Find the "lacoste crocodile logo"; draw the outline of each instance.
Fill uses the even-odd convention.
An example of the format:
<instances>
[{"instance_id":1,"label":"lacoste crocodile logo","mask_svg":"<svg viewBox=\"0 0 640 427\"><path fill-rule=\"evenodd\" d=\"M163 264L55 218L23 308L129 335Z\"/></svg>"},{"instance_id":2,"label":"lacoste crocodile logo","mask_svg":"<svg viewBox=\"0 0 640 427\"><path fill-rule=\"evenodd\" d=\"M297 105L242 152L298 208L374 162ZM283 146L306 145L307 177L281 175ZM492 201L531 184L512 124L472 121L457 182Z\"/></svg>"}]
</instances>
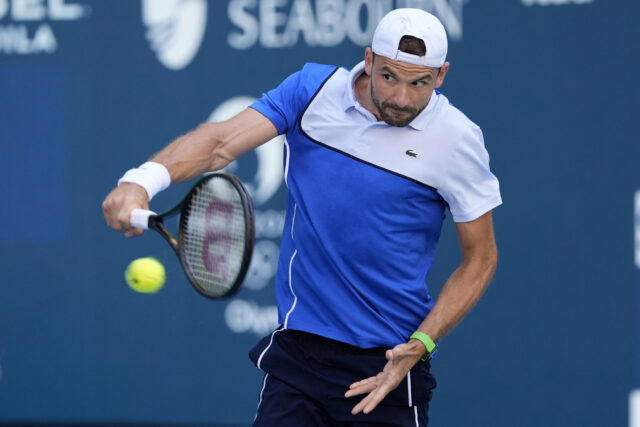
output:
<instances>
[{"instance_id":1,"label":"lacoste crocodile logo","mask_svg":"<svg viewBox=\"0 0 640 427\"><path fill-rule=\"evenodd\" d=\"M419 154L415 153L411 150L408 150L404 153L408 156L416 158L418 155Z\"/></svg>"}]
</instances>

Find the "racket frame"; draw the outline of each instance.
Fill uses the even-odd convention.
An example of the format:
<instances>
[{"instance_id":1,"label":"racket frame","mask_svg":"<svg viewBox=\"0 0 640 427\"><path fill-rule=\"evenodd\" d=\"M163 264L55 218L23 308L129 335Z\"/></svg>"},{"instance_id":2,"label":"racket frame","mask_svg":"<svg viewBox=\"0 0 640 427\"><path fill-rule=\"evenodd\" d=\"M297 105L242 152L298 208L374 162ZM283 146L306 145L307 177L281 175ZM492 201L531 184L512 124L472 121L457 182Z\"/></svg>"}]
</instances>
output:
<instances>
[{"instance_id":1,"label":"racket frame","mask_svg":"<svg viewBox=\"0 0 640 427\"><path fill-rule=\"evenodd\" d=\"M224 172L214 172L206 174L197 181L183 199L172 208L164 213L150 216L148 220L148 227L159 233L169 244L177 255L184 273L192 286L202 295L211 299L223 299L231 297L238 292L243 282L251 262L255 240L255 225L253 205L246 189L240 180L232 174ZM245 243L241 266L234 282L227 291L220 295L213 295L202 288L187 266L187 262L184 252L180 249L184 244L186 224L194 195L213 178L224 178L233 185L240 197L245 221ZM179 212L178 235L177 239L164 225L164 219L173 216Z\"/></svg>"}]
</instances>

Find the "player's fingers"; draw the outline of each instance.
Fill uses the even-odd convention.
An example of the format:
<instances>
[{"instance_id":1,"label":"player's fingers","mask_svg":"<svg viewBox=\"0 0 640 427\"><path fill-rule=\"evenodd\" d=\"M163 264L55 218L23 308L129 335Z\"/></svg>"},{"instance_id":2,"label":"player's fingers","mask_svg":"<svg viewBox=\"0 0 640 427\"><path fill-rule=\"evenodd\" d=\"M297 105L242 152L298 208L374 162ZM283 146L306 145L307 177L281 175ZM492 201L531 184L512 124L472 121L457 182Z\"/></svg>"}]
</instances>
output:
<instances>
[{"instance_id":1,"label":"player's fingers","mask_svg":"<svg viewBox=\"0 0 640 427\"><path fill-rule=\"evenodd\" d=\"M131 214L134 209L139 208L143 208L140 204L135 201L127 200L125 204L120 207L117 214L117 221L119 225L121 230L125 230L128 231L134 228L131 224ZM139 228L135 235L140 235L142 233Z\"/></svg>"},{"instance_id":2,"label":"player's fingers","mask_svg":"<svg viewBox=\"0 0 640 427\"><path fill-rule=\"evenodd\" d=\"M359 413L366 407L370 400L374 392L371 392L358 403L351 411L352 415L355 415Z\"/></svg>"},{"instance_id":3,"label":"player's fingers","mask_svg":"<svg viewBox=\"0 0 640 427\"><path fill-rule=\"evenodd\" d=\"M133 209L137 208L148 209L148 201L146 197L146 191L141 187L137 185L123 185L117 187L107 196L102 205L103 212L108 225L112 228L118 231L128 231L132 229L130 222L130 216ZM137 231L131 235L141 235L142 231Z\"/></svg>"},{"instance_id":4,"label":"player's fingers","mask_svg":"<svg viewBox=\"0 0 640 427\"><path fill-rule=\"evenodd\" d=\"M130 215L128 212L131 210L112 204L110 204L103 207L104 216L108 226L117 231L127 231L132 228L130 224Z\"/></svg>"},{"instance_id":5,"label":"player's fingers","mask_svg":"<svg viewBox=\"0 0 640 427\"><path fill-rule=\"evenodd\" d=\"M359 386L375 383L377 379L377 376L373 376L353 383L350 386L350 388L361 387Z\"/></svg>"},{"instance_id":6,"label":"player's fingers","mask_svg":"<svg viewBox=\"0 0 640 427\"><path fill-rule=\"evenodd\" d=\"M374 410L381 401L383 400L387 393L385 393L381 392L379 388L375 393L372 393L372 397L362 410L363 414L367 414Z\"/></svg>"},{"instance_id":7,"label":"player's fingers","mask_svg":"<svg viewBox=\"0 0 640 427\"><path fill-rule=\"evenodd\" d=\"M350 386L350 389L345 393L345 397L350 397L355 396L373 391L376 387L378 385L374 382L370 382L372 383L368 383L362 384L358 386Z\"/></svg>"},{"instance_id":8,"label":"player's fingers","mask_svg":"<svg viewBox=\"0 0 640 427\"><path fill-rule=\"evenodd\" d=\"M120 230L122 230L127 231L127 232L132 230L132 227L130 223L130 210L126 209L120 209L119 213L117 215L116 220L118 224Z\"/></svg>"},{"instance_id":9,"label":"player's fingers","mask_svg":"<svg viewBox=\"0 0 640 427\"><path fill-rule=\"evenodd\" d=\"M133 237L142 235L144 232L144 230L137 228L133 228L126 231L125 232L125 237Z\"/></svg>"},{"instance_id":10,"label":"player's fingers","mask_svg":"<svg viewBox=\"0 0 640 427\"><path fill-rule=\"evenodd\" d=\"M119 229L119 224L116 220L113 213L114 211L114 204L112 200L108 197L102 204L102 209L105 220L107 222L108 226L117 230Z\"/></svg>"},{"instance_id":11,"label":"player's fingers","mask_svg":"<svg viewBox=\"0 0 640 427\"><path fill-rule=\"evenodd\" d=\"M352 409L352 414L356 414L362 411L362 412L366 414L372 411L386 396L389 392L397 386L397 383L387 376L380 374L376 377L376 387Z\"/></svg>"}]
</instances>

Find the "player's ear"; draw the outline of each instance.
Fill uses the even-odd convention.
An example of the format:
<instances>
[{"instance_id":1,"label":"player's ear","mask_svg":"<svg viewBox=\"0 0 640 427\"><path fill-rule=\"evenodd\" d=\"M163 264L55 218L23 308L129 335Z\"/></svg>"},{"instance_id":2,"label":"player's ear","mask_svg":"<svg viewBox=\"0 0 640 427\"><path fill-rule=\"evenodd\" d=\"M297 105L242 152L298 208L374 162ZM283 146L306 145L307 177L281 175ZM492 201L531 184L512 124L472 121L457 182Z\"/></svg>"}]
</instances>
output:
<instances>
[{"instance_id":1,"label":"player's ear","mask_svg":"<svg viewBox=\"0 0 640 427\"><path fill-rule=\"evenodd\" d=\"M450 63L448 61L444 63L440 69L438 76L436 78L436 82L434 86L435 88L439 88L442 85L446 75L450 67Z\"/></svg>"},{"instance_id":2,"label":"player's ear","mask_svg":"<svg viewBox=\"0 0 640 427\"><path fill-rule=\"evenodd\" d=\"M367 47L365 51L365 71L367 75L371 76L372 70L373 60L374 54L371 48Z\"/></svg>"}]
</instances>

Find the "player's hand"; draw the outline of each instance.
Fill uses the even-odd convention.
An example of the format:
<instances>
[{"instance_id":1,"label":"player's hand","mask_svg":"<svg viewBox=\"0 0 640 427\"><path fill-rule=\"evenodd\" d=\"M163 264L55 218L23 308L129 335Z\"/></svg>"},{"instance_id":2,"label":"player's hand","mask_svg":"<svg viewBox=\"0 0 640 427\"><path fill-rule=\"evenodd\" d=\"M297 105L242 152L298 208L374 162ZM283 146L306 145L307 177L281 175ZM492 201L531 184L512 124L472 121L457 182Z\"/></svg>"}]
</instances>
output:
<instances>
[{"instance_id":1,"label":"player's hand","mask_svg":"<svg viewBox=\"0 0 640 427\"><path fill-rule=\"evenodd\" d=\"M425 349L423 344L416 340L411 340L407 343L398 345L392 349L386 351L385 355L388 361L381 372L375 376L351 384L349 390L345 393L345 397L350 397L363 394L368 393L351 411L353 415L362 412L366 414L370 412L393 390L397 387L411 369L420 359L424 354Z\"/></svg>"},{"instance_id":2,"label":"player's hand","mask_svg":"<svg viewBox=\"0 0 640 427\"><path fill-rule=\"evenodd\" d=\"M136 184L130 183L122 183L117 187L107 196L103 202L102 207L105 219L108 225L115 230L120 231L124 231L126 237L138 236L142 234L144 230L132 227L130 223L130 218L132 210L136 208L148 210L148 196L146 190L142 187Z\"/></svg>"}]
</instances>

